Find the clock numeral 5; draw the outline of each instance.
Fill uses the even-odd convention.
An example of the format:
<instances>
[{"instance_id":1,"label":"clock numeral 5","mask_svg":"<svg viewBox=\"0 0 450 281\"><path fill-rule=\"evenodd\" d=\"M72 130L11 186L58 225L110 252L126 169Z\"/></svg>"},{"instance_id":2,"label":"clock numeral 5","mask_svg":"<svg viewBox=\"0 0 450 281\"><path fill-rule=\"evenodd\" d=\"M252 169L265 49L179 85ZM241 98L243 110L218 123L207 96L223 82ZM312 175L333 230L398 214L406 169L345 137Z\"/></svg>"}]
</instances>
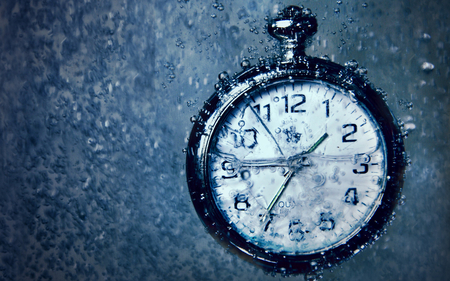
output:
<instances>
[{"instance_id":1,"label":"clock numeral 5","mask_svg":"<svg viewBox=\"0 0 450 281\"><path fill-rule=\"evenodd\" d=\"M343 128L351 127L352 131L343 135L342 140L342 142L355 142L358 140L354 139L348 139L348 137L349 137L357 132L357 125L355 124L345 124L344 123Z\"/></svg>"}]
</instances>

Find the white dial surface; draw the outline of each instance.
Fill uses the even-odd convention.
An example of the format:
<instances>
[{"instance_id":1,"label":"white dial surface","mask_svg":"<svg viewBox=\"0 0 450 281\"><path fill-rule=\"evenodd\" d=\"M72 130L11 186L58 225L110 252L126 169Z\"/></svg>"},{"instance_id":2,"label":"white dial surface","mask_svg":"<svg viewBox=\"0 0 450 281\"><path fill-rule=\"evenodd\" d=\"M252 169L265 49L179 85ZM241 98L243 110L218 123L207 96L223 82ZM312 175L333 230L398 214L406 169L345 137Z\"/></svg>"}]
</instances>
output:
<instances>
[{"instance_id":1,"label":"white dial surface","mask_svg":"<svg viewBox=\"0 0 450 281\"><path fill-rule=\"evenodd\" d=\"M370 112L347 91L338 87L312 81L287 81L274 84L245 98L224 116L212 138L208 159L208 173L216 205L235 231L251 243L273 253L293 255L318 253L345 243L359 231L370 219L381 202L386 182L386 149L379 127Z\"/></svg>"}]
</instances>

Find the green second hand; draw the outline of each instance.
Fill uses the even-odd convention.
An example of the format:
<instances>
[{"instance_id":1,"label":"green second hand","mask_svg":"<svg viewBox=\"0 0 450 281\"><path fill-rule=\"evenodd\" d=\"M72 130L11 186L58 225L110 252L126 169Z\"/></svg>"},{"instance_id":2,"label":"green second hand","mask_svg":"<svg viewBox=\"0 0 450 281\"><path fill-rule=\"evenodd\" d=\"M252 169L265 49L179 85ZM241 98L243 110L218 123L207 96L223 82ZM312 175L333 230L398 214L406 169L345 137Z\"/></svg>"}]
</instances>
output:
<instances>
[{"instance_id":1,"label":"green second hand","mask_svg":"<svg viewBox=\"0 0 450 281\"><path fill-rule=\"evenodd\" d=\"M278 199L281 195L283 191L284 191L286 187L288 182L294 173L294 170L291 169L288 173L286 178L285 179L283 183L279 189L277 193L272 200L267 209L267 213L270 213L272 209L276 203Z\"/></svg>"}]
</instances>

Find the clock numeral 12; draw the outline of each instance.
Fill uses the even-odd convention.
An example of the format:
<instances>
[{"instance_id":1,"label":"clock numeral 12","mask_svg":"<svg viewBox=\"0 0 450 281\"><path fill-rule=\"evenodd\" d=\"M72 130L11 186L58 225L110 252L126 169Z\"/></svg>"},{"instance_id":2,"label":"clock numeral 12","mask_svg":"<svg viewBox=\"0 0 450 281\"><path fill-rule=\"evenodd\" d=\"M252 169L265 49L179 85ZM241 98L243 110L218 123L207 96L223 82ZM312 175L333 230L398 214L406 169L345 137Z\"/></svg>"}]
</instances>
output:
<instances>
[{"instance_id":1,"label":"clock numeral 12","mask_svg":"<svg viewBox=\"0 0 450 281\"><path fill-rule=\"evenodd\" d=\"M298 102L290 107L290 111L291 113L306 112L306 110L301 109L297 109L297 107L305 103L306 102L306 98L305 95L301 94L295 94L291 95L292 98L297 97L301 97L301 101ZM289 113L289 106L288 95L284 96L281 98L285 99L285 113Z\"/></svg>"}]
</instances>

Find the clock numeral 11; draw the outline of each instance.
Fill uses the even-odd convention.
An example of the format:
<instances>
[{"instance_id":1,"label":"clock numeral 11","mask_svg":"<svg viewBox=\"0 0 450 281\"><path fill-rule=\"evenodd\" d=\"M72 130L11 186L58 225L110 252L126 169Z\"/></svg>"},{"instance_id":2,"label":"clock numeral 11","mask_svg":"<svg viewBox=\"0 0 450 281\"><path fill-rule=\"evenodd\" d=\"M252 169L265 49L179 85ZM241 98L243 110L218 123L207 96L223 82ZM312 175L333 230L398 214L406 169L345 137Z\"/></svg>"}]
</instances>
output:
<instances>
[{"instance_id":1,"label":"clock numeral 11","mask_svg":"<svg viewBox=\"0 0 450 281\"><path fill-rule=\"evenodd\" d=\"M270 104L267 104L262 107L265 108L266 108L267 112L267 121L270 121ZM260 105L261 104L258 104L252 107L255 108L258 114L260 115L260 110L261 112Z\"/></svg>"}]
</instances>

